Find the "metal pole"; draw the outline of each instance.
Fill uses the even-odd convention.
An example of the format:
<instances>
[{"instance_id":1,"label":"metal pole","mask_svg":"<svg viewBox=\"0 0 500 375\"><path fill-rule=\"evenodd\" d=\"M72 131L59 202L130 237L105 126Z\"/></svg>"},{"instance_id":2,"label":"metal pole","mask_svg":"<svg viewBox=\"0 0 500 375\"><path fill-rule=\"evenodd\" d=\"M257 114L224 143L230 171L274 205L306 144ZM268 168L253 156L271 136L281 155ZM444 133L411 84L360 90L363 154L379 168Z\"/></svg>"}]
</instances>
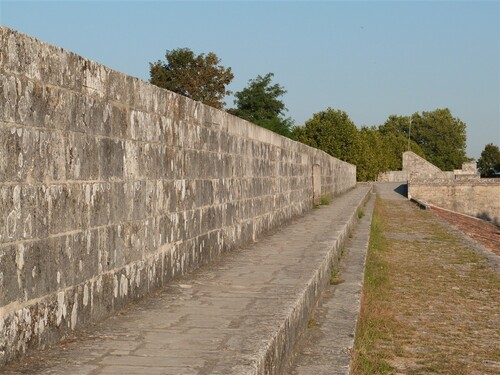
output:
<instances>
[{"instance_id":1,"label":"metal pole","mask_svg":"<svg viewBox=\"0 0 500 375\"><path fill-rule=\"evenodd\" d=\"M408 151L410 151L410 145L411 129L411 125L412 119L410 115L409 129L408 142Z\"/></svg>"}]
</instances>

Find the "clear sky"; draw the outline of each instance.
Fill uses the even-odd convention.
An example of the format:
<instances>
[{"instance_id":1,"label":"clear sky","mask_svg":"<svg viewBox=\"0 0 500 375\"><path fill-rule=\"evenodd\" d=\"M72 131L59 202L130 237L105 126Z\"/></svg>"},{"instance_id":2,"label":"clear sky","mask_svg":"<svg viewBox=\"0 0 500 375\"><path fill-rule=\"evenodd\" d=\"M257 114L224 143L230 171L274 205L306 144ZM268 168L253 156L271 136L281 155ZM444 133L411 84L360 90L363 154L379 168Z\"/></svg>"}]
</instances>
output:
<instances>
[{"instance_id":1,"label":"clear sky","mask_svg":"<svg viewBox=\"0 0 500 375\"><path fill-rule=\"evenodd\" d=\"M487 143L500 144L500 1L302 1L68 1L21 1L0 0L0 24L72 51L122 72L147 80L149 76L149 62L164 59L165 51L186 46L196 53L216 52L224 65L232 68L235 78L229 88L234 91L242 90L251 78L271 72L275 74L274 81L284 86L288 93L282 98L296 124L303 124L315 113L330 107L346 111L357 125L380 125L392 114L403 115L445 107L467 124L467 156L478 158ZM233 98L227 98L228 107L233 106Z\"/></svg>"}]
</instances>

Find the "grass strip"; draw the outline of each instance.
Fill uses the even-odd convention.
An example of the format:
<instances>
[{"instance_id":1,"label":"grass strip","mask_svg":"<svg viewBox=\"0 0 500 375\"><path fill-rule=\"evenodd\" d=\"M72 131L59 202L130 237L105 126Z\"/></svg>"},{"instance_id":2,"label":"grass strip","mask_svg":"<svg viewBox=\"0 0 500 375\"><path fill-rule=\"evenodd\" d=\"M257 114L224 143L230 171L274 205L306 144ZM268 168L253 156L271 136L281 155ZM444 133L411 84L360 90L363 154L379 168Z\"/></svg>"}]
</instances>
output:
<instances>
[{"instance_id":1,"label":"grass strip","mask_svg":"<svg viewBox=\"0 0 500 375\"><path fill-rule=\"evenodd\" d=\"M428 211L421 210L404 200L386 200L378 197L375 205L366 265L360 316L358 323L352 362L352 375L377 374L449 374L460 375L500 373L500 352L498 348L500 333L500 277L497 271L489 267L485 257L478 254L457 235L444 226Z\"/></svg>"},{"instance_id":2,"label":"grass strip","mask_svg":"<svg viewBox=\"0 0 500 375\"><path fill-rule=\"evenodd\" d=\"M352 366L354 374L386 374L393 368L374 350L375 343L379 341L386 341L389 337L388 332L392 330L391 318L382 301L386 299L390 283L387 263L383 256L387 248L387 242L383 235L384 225L381 216L382 207L379 196L377 197L372 218L369 247L367 255L363 294L359 321L358 321Z\"/></svg>"}]
</instances>

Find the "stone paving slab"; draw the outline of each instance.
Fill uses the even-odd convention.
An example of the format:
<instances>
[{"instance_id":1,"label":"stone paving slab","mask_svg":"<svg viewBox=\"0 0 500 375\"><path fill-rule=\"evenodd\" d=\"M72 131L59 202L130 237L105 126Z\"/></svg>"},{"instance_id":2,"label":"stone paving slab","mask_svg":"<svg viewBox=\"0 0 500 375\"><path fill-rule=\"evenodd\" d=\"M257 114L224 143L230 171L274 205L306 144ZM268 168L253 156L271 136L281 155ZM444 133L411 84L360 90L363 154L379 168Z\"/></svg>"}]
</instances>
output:
<instances>
[{"instance_id":1,"label":"stone paving slab","mask_svg":"<svg viewBox=\"0 0 500 375\"><path fill-rule=\"evenodd\" d=\"M292 375L348 375L350 371L351 352L354 342L357 321L359 314L366 255L368 247L371 221L375 197L372 197L365 208L365 215L360 221L353 233L353 237L346 242L345 255L341 262L339 276L341 283L337 285L330 285L326 287L319 304L314 313L314 324L307 331L300 343L294 360L287 374Z\"/></svg>"},{"instance_id":2,"label":"stone paving slab","mask_svg":"<svg viewBox=\"0 0 500 375\"><path fill-rule=\"evenodd\" d=\"M369 194L371 186L362 185L333 199L331 204L312 211L278 232L263 238L258 242L225 255L217 262L173 283L154 295L126 308L122 312L91 329L50 349L32 354L21 363L13 364L3 369L3 374L77 374L88 375L111 374L277 374L283 372L296 339L307 325L310 312L328 281L331 266L338 254L339 249L357 219L357 210Z\"/></svg>"}]
</instances>

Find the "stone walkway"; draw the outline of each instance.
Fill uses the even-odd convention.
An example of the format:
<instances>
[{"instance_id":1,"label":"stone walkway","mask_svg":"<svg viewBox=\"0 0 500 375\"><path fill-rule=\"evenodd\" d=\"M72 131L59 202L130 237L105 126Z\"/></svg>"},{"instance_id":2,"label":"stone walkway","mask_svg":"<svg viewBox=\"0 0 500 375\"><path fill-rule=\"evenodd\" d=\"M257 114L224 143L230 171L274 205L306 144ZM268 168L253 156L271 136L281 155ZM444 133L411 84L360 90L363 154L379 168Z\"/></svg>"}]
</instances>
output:
<instances>
[{"instance_id":1,"label":"stone walkway","mask_svg":"<svg viewBox=\"0 0 500 375\"><path fill-rule=\"evenodd\" d=\"M368 246L372 213L375 198L373 196L364 210L365 216L361 219L352 236L346 243L344 257L341 261L337 276L332 284L327 286L323 294L318 307L315 311L309 328L299 346L298 354L293 364L286 373L290 375L348 375L350 370L351 352L353 346L360 305L360 301L363 281L366 254Z\"/></svg>"},{"instance_id":2,"label":"stone walkway","mask_svg":"<svg viewBox=\"0 0 500 375\"><path fill-rule=\"evenodd\" d=\"M125 375L140 374L275 374L282 373L289 359L288 355L296 339L308 324L310 311L315 304L321 289L328 283L331 265L337 256L343 239L347 237L353 223L357 221L357 211L369 192L371 187L364 185L335 198L329 206L316 209L274 234L264 237L259 242L226 255L217 263L198 271L139 303L130 306L119 314L75 337L71 337L50 349L32 354L20 363L15 363L1 370L3 374L71 374L76 375L121 374Z\"/></svg>"}]
</instances>

